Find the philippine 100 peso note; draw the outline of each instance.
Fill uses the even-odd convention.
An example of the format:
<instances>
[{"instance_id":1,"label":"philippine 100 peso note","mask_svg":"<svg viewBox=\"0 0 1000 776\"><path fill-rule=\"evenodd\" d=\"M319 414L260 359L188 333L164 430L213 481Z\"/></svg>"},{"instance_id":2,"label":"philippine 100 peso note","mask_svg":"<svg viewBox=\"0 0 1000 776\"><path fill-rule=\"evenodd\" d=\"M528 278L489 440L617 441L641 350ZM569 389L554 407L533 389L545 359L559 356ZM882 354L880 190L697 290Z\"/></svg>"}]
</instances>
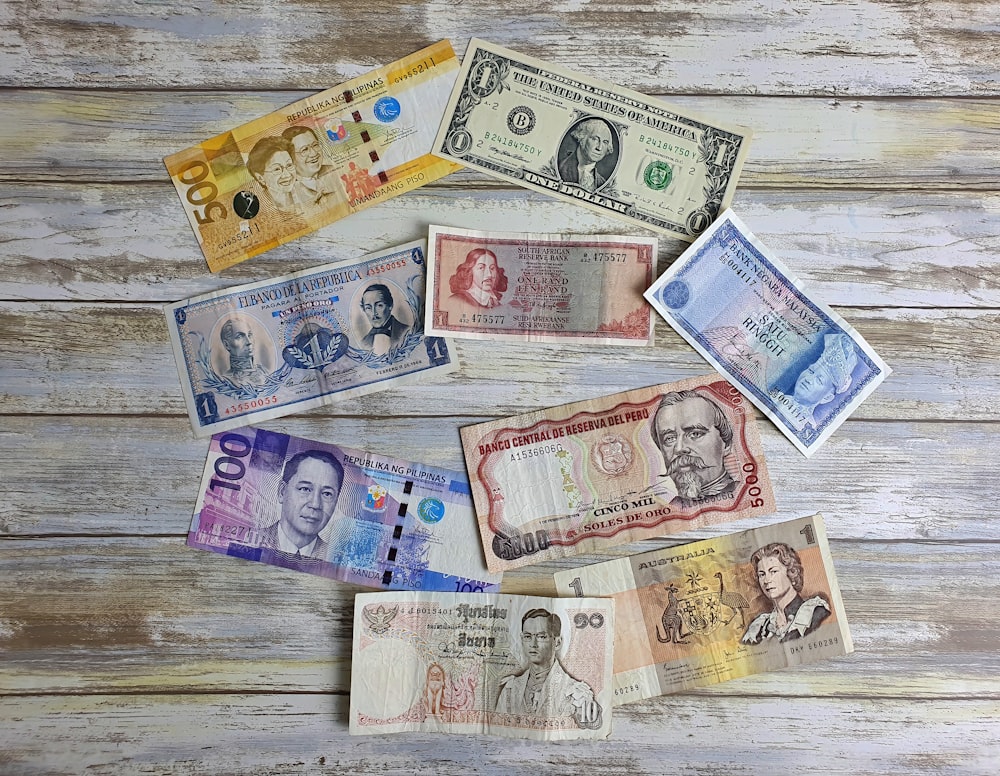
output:
<instances>
[{"instance_id":1,"label":"philippine 100 peso note","mask_svg":"<svg viewBox=\"0 0 1000 776\"><path fill-rule=\"evenodd\" d=\"M732 520L768 514L775 510L773 493L752 410L737 390L715 375L633 390L460 429L483 544L489 569L499 571Z\"/></svg>"},{"instance_id":2,"label":"philippine 100 peso note","mask_svg":"<svg viewBox=\"0 0 1000 776\"><path fill-rule=\"evenodd\" d=\"M194 434L200 436L409 383L426 374L445 374L456 370L446 339L426 336L423 330L425 261L423 240L362 257L357 262L330 264L270 280L234 287L166 306L165 315Z\"/></svg>"},{"instance_id":3,"label":"philippine 100 peso note","mask_svg":"<svg viewBox=\"0 0 1000 776\"><path fill-rule=\"evenodd\" d=\"M621 704L850 653L853 646L821 516L817 515L557 573L555 579L559 595L608 596L615 601L614 705Z\"/></svg>"},{"instance_id":4,"label":"philippine 100 peso note","mask_svg":"<svg viewBox=\"0 0 1000 776\"><path fill-rule=\"evenodd\" d=\"M213 435L187 544L192 547L375 588L394 590L497 591L501 576L487 571L482 555L466 477L463 473L279 433L247 427Z\"/></svg>"},{"instance_id":5,"label":"philippine 100 peso note","mask_svg":"<svg viewBox=\"0 0 1000 776\"><path fill-rule=\"evenodd\" d=\"M703 231L730 202L749 146L750 130L733 125L724 125L640 94L474 38L470 43L433 150L436 154L492 175L629 222L690 241Z\"/></svg>"},{"instance_id":6,"label":"philippine 100 peso note","mask_svg":"<svg viewBox=\"0 0 1000 776\"><path fill-rule=\"evenodd\" d=\"M460 168L429 153L460 65L448 41L442 41L398 61L307 98L168 157L164 161L211 271L217 272L365 208L438 179Z\"/></svg>"},{"instance_id":7,"label":"philippine 100 peso note","mask_svg":"<svg viewBox=\"0 0 1000 776\"><path fill-rule=\"evenodd\" d=\"M672 327L779 427L799 450L809 457L882 381L892 371L853 327L827 306L807 296L801 283L749 230L732 211L727 211L646 291L646 298Z\"/></svg>"},{"instance_id":8,"label":"philippine 100 peso note","mask_svg":"<svg viewBox=\"0 0 1000 776\"><path fill-rule=\"evenodd\" d=\"M648 345L652 342L654 317L642 294L652 281L657 253L657 239L626 236L498 233L431 226L428 247L427 333L459 338L628 345Z\"/></svg>"},{"instance_id":9,"label":"philippine 100 peso note","mask_svg":"<svg viewBox=\"0 0 1000 776\"><path fill-rule=\"evenodd\" d=\"M464 593L362 593L355 598L349 733L374 734L410 731L453 733L478 733L540 740L607 739L611 729L611 691L614 608L610 599L555 599L503 594L470 595Z\"/></svg>"}]
</instances>

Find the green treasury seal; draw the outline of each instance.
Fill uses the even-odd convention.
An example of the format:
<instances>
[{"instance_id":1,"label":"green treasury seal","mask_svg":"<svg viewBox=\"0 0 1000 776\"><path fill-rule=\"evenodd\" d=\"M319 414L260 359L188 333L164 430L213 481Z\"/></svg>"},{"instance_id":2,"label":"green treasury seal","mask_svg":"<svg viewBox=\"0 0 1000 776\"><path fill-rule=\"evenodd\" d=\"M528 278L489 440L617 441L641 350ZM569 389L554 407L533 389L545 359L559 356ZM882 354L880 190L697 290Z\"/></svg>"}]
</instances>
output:
<instances>
[{"instance_id":1,"label":"green treasury seal","mask_svg":"<svg viewBox=\"0 0 1000 776\"><path fill-rule=\"evenodd\" d=\"M648 164L644 172L644 179L646 186L653 190L660 191L668 187L672 178L672 168L666 162L660 161L655 161Z\"/></svg>"}]
</instances>

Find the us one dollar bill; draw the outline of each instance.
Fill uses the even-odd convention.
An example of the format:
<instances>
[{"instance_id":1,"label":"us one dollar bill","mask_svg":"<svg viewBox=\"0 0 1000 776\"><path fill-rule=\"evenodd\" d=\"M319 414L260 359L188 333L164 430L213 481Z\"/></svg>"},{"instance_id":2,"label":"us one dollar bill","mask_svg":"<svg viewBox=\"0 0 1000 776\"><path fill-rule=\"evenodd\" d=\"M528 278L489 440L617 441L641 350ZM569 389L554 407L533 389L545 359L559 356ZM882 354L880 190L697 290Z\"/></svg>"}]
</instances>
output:
<instances>
[{"instance_id":1,"label":"us one dollar bill","mask_svg":"<svg viewBox=\"0 0 1000 776\"><path fill-rule=\"evenodd\" d=\"M439 155L483 172L638 225L690 241L703 231L730 202L748 150L751 133L747 128L717 122L637 93L474 38L470 43L433 150Z\"/></svg>"},{"instance_id":2,"label":"us one dollar bill","mask_svg":"<svg viewBox=\"0 0 1000 776\"><path fill-rule=\"evenodd\" d=\"M465 474L450 470L256 428L245 427L213 435L187 542L188 546L375 588L397 590L489 592L499 589L500 576L486 570Z\"/></svg>"},{"instance_id":3,"label":"us one dollar bill","mask_svg":"<svg viewBox=\"0 0 1000 776\"><path fill-rule=\"evenodd\" d=\"M657 253L657 239L625 236L486 232L431 225L429 234L426 324L428 333L459 338L631 345L649 345L653 336L653 316L641 293L652 281Z\"/></svg>"},{"instance_id":4,"label":"us one dollar bill","mask_svg":"<svg viewBox=\"0 0 1000 776\"><path fill-rule=\"evenodd\" d=\"M215 273L368 207L438 179L460 167L431 155L432 143L460 65L448 41L441 41L402 59L307 98L165 158L167 168L211 271Z\"/></svg>"},{"instance_id":5,"label":"us one dollar bill","mask_svg":"<svg viewBox=\"0 0 1000 776\"><path fill-rule=\"evenodd\" d=\"M853 645L821 515L814 516L556 573L554 577L559 595L610 596L615 604L614 705L622 704L851 653Z\"/></svg>"},{"instance_id":6,"label":"us one dollar bill","mask_svg":"<svg viewBox=\"0 0 1000 776\"><path fill-rule=\"evenodd\" d=\"M715 375L637 389L460 429L479 526L489 569L498 571L746 517L770 514L776 507L752 409L735 388Z\"/></svg>"},{"instance_id":7,"label":"us one dollar bill","mask_svg":"<svg viewBox=\"0 0 1000 776\"><path fill-rule=\"evenodd\" d=\"M329 264L274 279L234 287L165 306L165 315L189 414L196 436L207 436L215 432L406 384L429 374L447 374L457 369L446 339L424 335L425 242L419 241L361 257L357 262Z\"/></svg>"},{"instance_id":8,"label":"us one dollar bill","mask_svg":"<svg viewBox=\"0 0 1000 776\"><path fill-rule=\"evenodd\" d=\"M891 370L859 333L834 311L806 294L802 282L752 234L732 211L727 211L644 293L647 299L666 321L769 418L802 453L809 457L884 380Z\"/></svg>"},{"instance_id":9,"label":"us one dollar bill","mask_svg":"<svg viewBox=\"0 0 1000 776\"><path fill-rule=\"evenodd\" d=\"M541 740L605 739L611 732L611 689L614 607L609 599L557 599L498 594L419 593L362 593L355 598L349 733L374 734L410 731L453 733L476 733Z\"/></svg>"}]
</instances>

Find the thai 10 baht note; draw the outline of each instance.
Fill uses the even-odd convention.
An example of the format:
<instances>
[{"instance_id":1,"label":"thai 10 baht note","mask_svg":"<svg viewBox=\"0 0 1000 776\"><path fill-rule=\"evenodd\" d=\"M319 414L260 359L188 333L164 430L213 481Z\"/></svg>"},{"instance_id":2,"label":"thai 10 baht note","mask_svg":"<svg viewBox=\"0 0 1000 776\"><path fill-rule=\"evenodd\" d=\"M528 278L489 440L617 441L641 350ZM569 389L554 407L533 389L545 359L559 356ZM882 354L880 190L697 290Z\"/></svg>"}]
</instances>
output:
<instances>
[{"instance_id":1,"label":"thai 10 baht note","mask_svg":"<svg viewBox=\"0 0 1000 776\"><path fill-rule=\"evenodd\" d=\"M772 513L776 507L752 409L730 384L714 375L643 388L463 428L460 432L488 568L499 571L718 523Z\"/></svg>"},{"instance_id":2,"label":"thai 10 baht note","mask_svg":"<svg viewBox=\"0 0 1000 776\"><path fill-rule=\"evenodd\" d=\"M349 733L372 734L411 731L453 733L481 733L538 740L605 739L611 732L611 694L614 605L609 599L555 599L513 595L410 592L359 594L355 600Z\"/></svg>"},{"instance_id":3,"label":"thai 10 baht note","mask_svg":"<svg viewBox=\"0 0 1000 776\"><path fill-rule=\"evenodd\" d=\"M657 239L626 236L511 233L477 231L431 225L428 246L428 298L426 324L428 333L460 338L632 345L649 345L653 339L653 315L642 294L652 280L657 252Z\"/></svg>"},{"instance_id":4,"label":"thai 10 baht note","mask_svg":"<svg viewBox=\"0 0 1000 776\"><path fill-rule=\"evenodd\" d=\"M561 572L554 575L559 595L608 596L615 601L614 705L621 704L850 653L853 646L821 516L809 517Z\"/></svg>"},{"instance_id":5,"label":"thai 10 baht note","mask_svg":"<svg viewBox=\"0 0 1000 776\"><path fill-rule=\"evenodd\" d=\"M735 125L722 124L640 94L474 38L470 43L433 149L436 154L483 172L638 225L691 241L730 203L747 152L751 131Z\"/></svg>"},{"instance_id":6,"label":"thai 10 baht note","mask_svg":"<svg viewBox=\"0 0 1000 776\"><path fill-rule=\"evenodd\" d=\"M165 314L189 414L196 436L207 436L215 432L406 384L430 374L447 374L457 368L445 339L426 336L423 329L425 264L423 240L361 257L354 263L329 264L274 279L234 287L165 306Z\"/></svg>"},{"instance_id":7,"label":"thai 10 baht note","mask_svg":"<svg viewBox=\"0 0 1000 776\"><path fill-rule=\"evenodd\" d=\"M809 457L892 371L853 327L827 306L806 295L802 284L750 231L732 211L725 212L644 294L665 320L779 427L799 450Z\"/></svg>"},{"instance_id":8,"label":"thai 10 baht note","mask_svg":"<svg viewBox=\"0 0 1000 776\"><path fill-rule=\"evenodd\" d=\"M188 546L370 587L394 590L494 591L499 588L500 575L490 573L485 566L465 474L450 470L256 428L244 427L213 435L187 542Z\"/></svg>"},{"instance_id":9,"label":"thai 10 baht note","mask_svg":"<svg viewBox=\"0 0 1000 776\"><path fill-rule=\"evenodd\" d=\"M217 272L365 208L438 179L460 168L429 153L460 65L448 41L441 41L402 59L307 98L168 157L164 161L211 271Z\"/></svg>"}]
</instances>

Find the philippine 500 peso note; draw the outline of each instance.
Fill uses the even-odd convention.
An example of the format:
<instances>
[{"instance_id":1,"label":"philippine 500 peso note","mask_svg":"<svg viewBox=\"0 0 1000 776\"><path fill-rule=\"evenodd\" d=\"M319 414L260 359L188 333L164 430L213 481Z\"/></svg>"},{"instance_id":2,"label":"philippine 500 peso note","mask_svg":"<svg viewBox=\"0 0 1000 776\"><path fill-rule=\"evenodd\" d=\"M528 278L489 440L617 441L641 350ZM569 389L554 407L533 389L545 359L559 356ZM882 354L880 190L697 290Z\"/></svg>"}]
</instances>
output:
<instances>
[{"instance_id":1,"label":"philippine 500 peso note","mask_svg":"<svg viewBox=\"0 0 1000 776\"><path fill-rule=\"evenodd\" d=\"M498 571L717 523L770 513L775 509L773 493L752 410L735 388L717 377L710 376L634 390L463 428L461 436L488 567Z\"/></svg>"},{"instance_id":2,"label":"philippine 500 peso note","mask_svg":"<svg viewBox=\"0 0 1000 776\"><path fill-rule=\"evenodd\" d=\"M637 93L474 38L470 43L434 147L434 153L483 172L626 221L690 241L703 231L730 202L746 155L751 131L734 125L724 125Z\"/></svg>"},{"instance_id":3,"label":"philippine 500 peso note","mask_svg":"<svg viewBox=\"0 0 1000 776\"><path fill-rule=\"evenodd\" d=\"M375 734L410 731L453 733L477 733L542 740L607 738L611 730L611 683L614 605L607 599L555 599L499 594L418 593L362 593L355 598L355 609L349 729L352 734Z\"/></svg>"}]
</instances>

